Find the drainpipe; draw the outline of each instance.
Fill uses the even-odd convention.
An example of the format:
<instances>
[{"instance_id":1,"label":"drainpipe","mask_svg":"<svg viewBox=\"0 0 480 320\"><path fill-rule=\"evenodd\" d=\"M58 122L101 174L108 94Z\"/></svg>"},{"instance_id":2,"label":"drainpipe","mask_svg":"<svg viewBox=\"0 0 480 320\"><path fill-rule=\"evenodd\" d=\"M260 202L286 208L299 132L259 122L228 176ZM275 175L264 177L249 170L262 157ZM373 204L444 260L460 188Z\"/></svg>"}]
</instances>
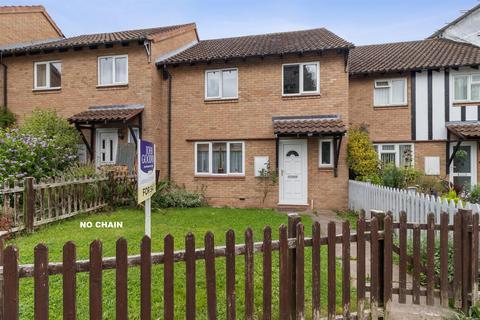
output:
<instances>
[{"instance_id":1,"label":"drainpipe","mask_svg":"<svg viewBox=\"0 0 480 320\"><path fill-rule=\"evenodd\" d=\"M172 152L171 148L172 144L172 92L172 82L173 78L171 74L168 70L166 65L163 66L163 71L164 79L168 80L168 108L167 106L168 112L168 145L167 143L168 151L167 150L168 158L168 178L169 182L171 180L172 170Z\"/></svg>"},{"instance_id":2,"label":"drainpipe","mask_svg":"<svg viewBox=\"0 0 480 320\"><path fill-rule=\"evenodd\" d=\"M8 100L7 95L7 75L8 67L3 61L3 59L1 51L0 52L0 66L1 64L4 70L3 75L3 96L4 98L3 107L6 112L7 109L7 104Z\"/></svg>"}]
</instances>

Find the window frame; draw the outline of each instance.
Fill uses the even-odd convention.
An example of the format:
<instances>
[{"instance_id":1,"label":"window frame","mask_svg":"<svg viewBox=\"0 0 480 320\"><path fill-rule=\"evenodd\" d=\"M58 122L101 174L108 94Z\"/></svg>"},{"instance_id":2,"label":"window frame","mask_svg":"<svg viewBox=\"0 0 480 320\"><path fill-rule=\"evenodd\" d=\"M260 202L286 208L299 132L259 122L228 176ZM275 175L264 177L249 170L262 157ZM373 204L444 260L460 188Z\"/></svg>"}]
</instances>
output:
<instances>
[{"instance_id":1,"label":"window frame","mask_svg":"<svg viewBox=\"0 0 480 320\"><path fill-rule=\"evenodd\" d=\"M229 68L211 69L205 70L204 75L204 99L207 100L227 100L238 99L238 95L239 73L238 68L234 67L236 68ZM235 70L237 74L236 81L236 95L231 97L223 97L223 72L226 71L233 71L231 70ZM219 92L219 96L213 97L208 97L208 86L207 75L211 72L220 72Z\"/></svg>"},{"instance_id":2,"label":"window frame","mask_svg":"<svg viewBox=\"0 0 480 320\"><path fill-rule=\"evenodd\" d=\"M319 168L333 168L334 166L334 151L333 144L334 142L332 138L321 138L323 139L319 139L319 163L318 161ZM322 142L330 142L330 162L327 164L322 163Z\"/></svg>"},{"instance_id":3,"label":"window frame","mask_svg":"<svg viewBox=\"0 0 480 320\"><path fill-rule=\"evenodd\" d=\"M97 81L97 87L106 87L113 86L128 85L129 81L129 67L128 54L124 54L120 55L114 55L98 56L97 59L97 74L98 72ZM112 83L108 84L102 84L101 81L101 68L100 59L111 58L113 59L112 68ZM124 82L116 82L115 79L116 73L115 69L116 65L116 59L118 58L126 58L126 81Z\"/></svg>"},{"instance_id":4,"label":"window frame","mask_svg":"<svg viewBox=\"0 0 480 320\"><path fill-rule=\"evenodd\" d=\"M385 107L400 106L404 106L408 105L408 96L407 89L408 91L407 79L406 77L402 77L400 78L377 79L374 80L373 101L373 106L376 107ZM393 81L397 81L401 79L404 83L404 89L403 102L401 103L393 103L393 88L392 83ZM389 103L385 104L380 104L376 101L375 94L375 90L377 89L381 89L383 88L389 88ZM377 86L377 82L388 82L388 86Z\"/></svg>"},{"instance_id":5,"label":"window frame","mask_svg":"<svg viewBox=\"0 0 480 320\"><path fill-rule=\"evenodd\" d=\"M457 73L452 76L453 96L453 103L465 103L476 102L480 102L480 99L472 100L471 98L471 94L472 80L473 76L480 76L480 72L475 72L471 73ZM458 77L464 77L466 76L467 78L467 98L465 99L458 100L455 98L456 94L455 87L455 79ZM477 84L480 84L480 81L476 81L473 83Z\"/></svg>"},{"instance_id":6,"label":"window frame","mask_svg":"<svg viewBox=\"0 0 480 320\"><path fill-rule=\"evenodd\" d=\"M288 63L282 64L281 68L282 72L281 77L282 77L281 88L282 96L286 97L291 96L314 95L320 94L320 61L312 61L310 62ZM292 66L297 64L299 67L299 93L284 93L284 66ZM304 65L309 65L311 64L315 64L317 68L317 82L315 91L304 91L303 73L303 69Z\"/></svg>"},{"instance_id":7,"label":"window frame","mask_svg":"<svg viewBox=\"0 0 480 320\"><path fill-rule=\"evenodd\" d=\"M194 143L194 170L195 176L241 176L239 177L245 176L246 169L245 166L245 141L199 141ZM226 143L226 173L213 173L213 143ZM230 144L242 144L242 173L230 173ZM209 148L209 155L208 172L198 172L197 163L197 159L198 145L201 144L208 144Z\"/></svg>"},{"instance_id":8,"label":"window frame","mask_svg":"<svg viewBox=\"0 0 480 320\"><path fill-rule=\"evenodd\" d=\"M42 61L34 62L34 90L57 90L62 88L61 85L57 87L51 87L50 70L50 64L55 63L60 63L62 66L62 61L60 60L51 60L47 61ZM38 86L37 83L37 66L39 65L46 65L46 86ZM62 75L61 72L60 75Z\"/></svg>"},{"instance_id":9,"label":"window frame","mask_svg":"<svg viewBox=\"0 0 480 320\"><path fill-rule=\"evenodd\" d=\"M415 147L414 143L373 143L374 147L376 147L376 151L378 158L378 159L381 163L381 154L386 153L395 154L395 165L396 167L400 167L400 146L407 145L411 146L411 154L412 158L411 162L410 167L414 168L415 166ZM383 146L387 146L385 145L392 145L394 146L394 150L386 150L383 152Z\"/></svg>"}]
</instances>

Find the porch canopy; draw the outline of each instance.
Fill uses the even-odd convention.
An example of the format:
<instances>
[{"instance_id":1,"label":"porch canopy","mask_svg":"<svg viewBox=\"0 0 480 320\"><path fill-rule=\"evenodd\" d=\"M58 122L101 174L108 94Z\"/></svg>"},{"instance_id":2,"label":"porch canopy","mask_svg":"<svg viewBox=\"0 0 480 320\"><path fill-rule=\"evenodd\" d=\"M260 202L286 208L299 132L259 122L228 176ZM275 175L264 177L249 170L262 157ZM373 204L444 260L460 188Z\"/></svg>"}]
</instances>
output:
<instances>
[{"instance_id":1,"label":"porch canopy","mask_svg":"<svg viewBox=\"0 0 480 320\"><path fill-rule=\"evenodd\" d=\"M342 139L347 130L345 125L339 115L312 115L308 116L280 116L272 117L274 132L276 138L277 154L278 155L278 142L280 137L311 137L315 136L320 137L331 137L333 140L334 166L334 175L337 176L338 161ZM278 156L277 157L277 170L278 168Z\"/></svg>"},{"instance_id":2,"label":"porch canopy","mask_svg":"<svg viewBox=\"0 0 480 320\"><path fill-rule=\"evenodd\" d=\"M463 141L476 141L480 140L480 121L454 121L448 122L446 124L449 139L447 141L448 145L447 150L451 149L449 146L451 142L457 142L451 154L448 158L447 168L447 174L449 173L449 169L451 164L457 153ZM452 141L451 137L452 135L456 137L456 139Z\"/></svg>"},{"instance_id":3,"label":"porch canopy","mask_svg":"<svg viewBox=\"0 0 480 320\"><path fill-rule=\"evenodd\" d=\"M135 145L137 142L137 138L133 129L134 128L138 128L140 133L142 130L142 121L141 114L144 110L144 106L140 104L123 104L121 105L95 106L90 107L86 110L72 116L68 119L70 123L75 125L81 136L83 141L87 148L91 158L93 158L94 133L96 128L103 127L127 127L134 139ZM88 142L82 130L90 130L90 142Z\"/></svg>"}]
</instances>

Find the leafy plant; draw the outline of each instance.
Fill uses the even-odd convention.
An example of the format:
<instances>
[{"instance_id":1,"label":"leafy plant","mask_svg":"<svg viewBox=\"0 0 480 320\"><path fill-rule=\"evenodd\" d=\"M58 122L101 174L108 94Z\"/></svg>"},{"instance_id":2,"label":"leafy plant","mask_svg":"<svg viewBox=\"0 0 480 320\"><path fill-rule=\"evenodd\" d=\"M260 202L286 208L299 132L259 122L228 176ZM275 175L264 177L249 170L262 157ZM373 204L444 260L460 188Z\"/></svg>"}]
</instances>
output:
<instances>
[{"instance_id":1,"label":"leafy plant","mask_svg":"<svg viewBox=\"0 0 480 320\"><path fill-rule=\"evenodd\" d=\"M199 190L193 192L191 191L187 191L184 186L180 187L173 182L165 180L166 181L160 181L157 185L157 192L153 195L152 200L152 208L186 208L201 207L206 205L206 200L204 194L204 189Z\"/></svg>"},{"instance_id":2,"label":"leafy plant","mask_svg":"<svg viewBox=\"0 0 480 320\"><path fill-rule=\"evenodd\" d=\"M467 313L465 313L461 311L457 312L452 319L459 320L467 320L480 319L480 306L478 303L474 305L469 307L469 309Z\"/></svg>"},{"instance_id":3,"label":"leafy plant","mask_svg":"<svg viewBox=\"0 0 480 320\"><path fill-rule=\"evenodd\" d=\"M363 126L350 129L348 133L349 137L349 141L347 145L347 161L351 174L352 178L362 181L370 181L378 184L381 180L379 174L379 163L377 154L370 139L366 128Z\"/></svg>"},{"instance_id":4,"label":"leafy plant","mask_svg":"<svg viewBox=\"0 0 480 320\"><path fill-rule=\"evenodd\" d=\"M455 203L456 204L458 204L458 201L461 200L457 193L455 189L451 188L447 193L441 196L442 199L446 199L449 203L452 199Z\"/></svg>"},{"instance_id":5,"label":"leafy plant","mask_svg":"<svg viewBox=\"0 0 480 320\"><path fill-rule=\"evenodd\" d=\"M270 162L269 160L266 164L266 168L262 168L259 172L259 176L257 178L257 184L259 191L260 189L261 197L261 203L263 206L265 202L268 195L271 191L276 185L278 180L278 175L276 171L272 170L271 171Z\"/></svg>"},{"instance_id":6,"label":"leafy plant","mask_svg":"<svg viewBox=\"0 0 480 320\"><path fill-rule=\"evenodd\" d=\"M0 109L0 128L6 128L11 126L15 123L16 119L15 120L15 115L6 108L4 107Z\"/></svg>"},{"instance_id":7,"label":"leafy plant","mask_svg":"<svg viewBox=\"0 0 480 320\"><path fill-rule=\"evenodd\" d=\"M406 188L415 185L416 179L422 174L415 169L411 167L405 167L399 168L392 164L387 164L382 167L381 174L382 185L395 188Z\"/></svg>"},{"instance_id":8,"label":"leafy plant","mask_svg":"<svg viewBox=\"0 0 480 320\"><path fill-rule=\"evenodd\" d=\"M471 187L467 194L466 200L471 203L480 203L480 185L476 185Z\"/></svg>"},{"instance_id":9,"label":"leafy plant","mask_svg":"<svg viewBox=\"0 0 480 320\"><path fill-rule=\"evenodd\" d=\"M65 176L73 178L85 178L83 177L94 178L100 176L97 172L95 165L93 163L89 162L90 163L83 164L77 163L72 166L65 172Z\"/></svg>"}]
</instances>

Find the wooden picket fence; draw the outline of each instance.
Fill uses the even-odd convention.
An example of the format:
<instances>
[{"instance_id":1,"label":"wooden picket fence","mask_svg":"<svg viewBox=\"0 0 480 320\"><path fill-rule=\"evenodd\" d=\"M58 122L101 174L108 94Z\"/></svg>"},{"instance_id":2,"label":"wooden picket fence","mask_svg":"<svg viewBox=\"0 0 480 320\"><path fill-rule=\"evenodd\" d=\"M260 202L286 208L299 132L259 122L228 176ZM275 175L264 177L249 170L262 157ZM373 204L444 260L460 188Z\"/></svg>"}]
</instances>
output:
<instances>
[{"instance_id":1,"label":"wooden picket fence","mask_svg":"<svg viewBox=\"0 0 480 320\"><path fill-rule=\"evenodd\" d=\"M3 221L0 231L0 236L23 230L32 231L35 227L71 217L81 213L100 210L110 204L116 204L125 202L132 198L128 192L129 188L135 188L136 180L134 176L120 175L112 175L93 178L88 177L71 179L59 178L37 181L32 176L20 181L6 182L0 188L0 217ZM105 198L105 189L107 185L112 189L108 198Z\"/></svg>"},{"instance_id":2,"label":"wooden picket fence","mask_svg":"<svg viewBox=\"0 0 480 320\"><path fill-rule=\"evenodd\" d=\"M264 229L262 242L254 242L252 229L245 230L245 244L235 244L235 233L230 229L226 234L226 245L216 247L213 234L209 231L204 237L204 248L197 249L194 234L186 234L184 250L174 251L174 238L168 234L164 239L164 253L151 253L151 239L145 236L141 241L140 255L128 255L126 239L121 238L116 243L116 257L102 258L102 242L98 240L91 242L89 260L77 260L75 243L69 242L63 246L63 262L48 262L48 246L40 244L35 248L34 265L18 265L19 252L15 246L8 246L4 252L4 266L1 270L4 278L4 319L14 320L19 318L19 279L34 277L34 307L35 319L49 319L49 276L63 275L63 319L77 319L76 273L89 272L89 307L90 319L102 319L102 271L116 269L116 319L140 316L142 320L152 318L152 265L163 264L163 295L164 319L175 319L174 307L175 263L186 263L185 309L186 319L191 320L197 318L197 260L205 260L207 319L217 319L217 279L216 259L226 259L226 319L244 318L248 319L277 317L272 305L272 295L279 295L278 319L303 319L305 315L305 294L311 294L312 314L308 316L319 320L322 314L320 303L321 246L327 246L328 283L326 312L329 319L344 318L375 319L388 314L395 294L399 303L407 303L434 305L437 296L444 307L453 299L455 307L465 309L478 300L478 230L479 216L467 210L460 210L455 216L453 225L448 224L448 214L442 214L440 224L435 224L433 214L429 215L427 224L412 224L406 222L406 214L402 213L400 223L393 223L391 215L376 212L369 222L362 216L358 219L356 232L351 232L349 222L343 222L342 233L337 235L334 221L328 224L327 236L322 236L319 223L312 224L312 238L305 238L304 228L298 215L289 215L288 227L282 225L279 229L279 240L272 240L272 230L269 226ZM130 267L140 267L140 315L129 315L127 295L129 288L127 274ZM237 314L235 256L243 256L245 265L245 288L244 315ZM336 296L337 278L336 244L342 246L341 268L342 278L342 313L337 315ZM254 292L254 262L257 258L262 262L263 289L261 293ZM275 289L272 285L272 255L273 251L279 251L279 285ZM436 230L440 235L440 256L439 275L434 274ZM392 282L395 253L399 258L399 284ZM408 253L406 235L408 229L414 230L413 253ZM427 244L425 262L420 258L422 253L420 240L422 231L426 233ZM254 294L263 296L261 311L255 315ZM453 233L453 259L448 257L448 233ZM356 283L351 283L350 263L357 263ZM454 264L453 282L448 279L448 264ZM356 261L351 261L351 243L356 243ZM305 250L312 248L311 262L305 260ZM312 281L312 292L305 292L305 281ZM412 282L407 284L407 271L410 265ZM352 285L356 286L356 301L352 301ZM305 279L305 271L311 267L311 279ZM394 229L398 229L399 239L394 238Z\"/></svg>"},{"instance_id":3,"label":"wooden picket fence","mask_svg":"<svg viewBox=\"0 0 480 320\"><path fill-rule=\"evenodd\" d=\"M456 204L453 200L449 201L436 196L416 192L416 189L408 190L388 187L360 181L349 180L349 208L356 211L363 210L368 213L372 210L390 211L393 215L394 221L398 222L400 213L403 211L407 212L407 221L414 223L427 223L427 217L429 213L433 213L435 217L435 222L440 223L441 212L445 212L449 214L449 220L452 225L454 214L460 209L469 209L476 213L480 213L480 204L475 204L459 201Z\"/></svg>"}]
</instances>

